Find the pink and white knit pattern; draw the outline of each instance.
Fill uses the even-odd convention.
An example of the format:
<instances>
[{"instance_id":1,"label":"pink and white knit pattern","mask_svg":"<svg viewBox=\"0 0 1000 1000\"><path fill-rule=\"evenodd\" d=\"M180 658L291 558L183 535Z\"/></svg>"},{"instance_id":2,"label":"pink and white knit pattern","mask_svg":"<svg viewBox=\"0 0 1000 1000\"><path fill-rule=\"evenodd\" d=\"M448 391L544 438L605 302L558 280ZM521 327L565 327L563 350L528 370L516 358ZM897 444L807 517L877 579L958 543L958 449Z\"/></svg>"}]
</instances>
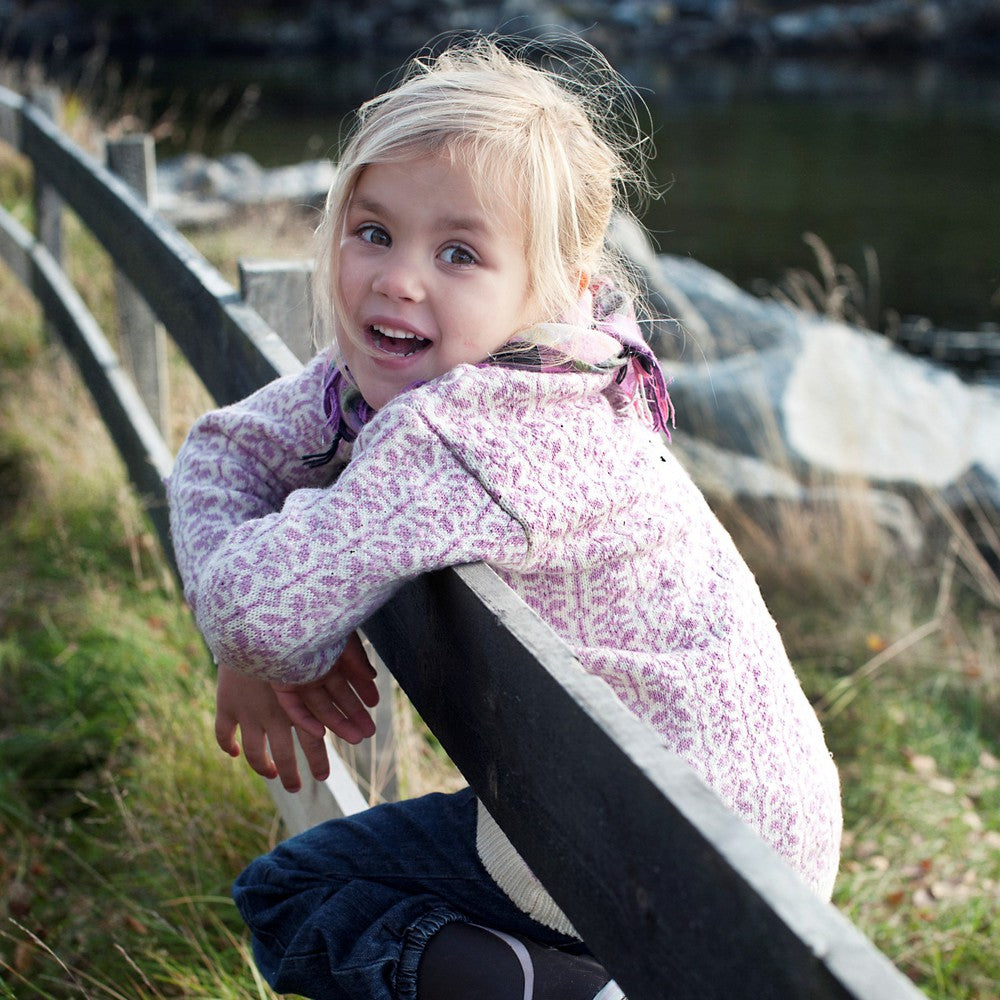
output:
<instances>
[{"instance_id":1,"label":"pink and white knit pattern","mask_svg":"<svg viewBox=\"0 0 1000 1000\"><path fill-rule=\"evenodd\" d=\"M598 676L822 895L829 898L838 862L841 821L838 777L814 714L792 670L752 575L694 484L663 444L618 397L613 374L532 372L464 366L392 400L361 431L347 465L308 469L300 457L325 450L322 392L326 361L319 357L298 376L277 381L243 402L199 419L182 449L169 483L174 542L188 600L217 660L249 674L293 683L315 678L332 666L347 636L406 580L435 568L484 560L573 648L585 669Z\"/></svg>"}]
</instances>

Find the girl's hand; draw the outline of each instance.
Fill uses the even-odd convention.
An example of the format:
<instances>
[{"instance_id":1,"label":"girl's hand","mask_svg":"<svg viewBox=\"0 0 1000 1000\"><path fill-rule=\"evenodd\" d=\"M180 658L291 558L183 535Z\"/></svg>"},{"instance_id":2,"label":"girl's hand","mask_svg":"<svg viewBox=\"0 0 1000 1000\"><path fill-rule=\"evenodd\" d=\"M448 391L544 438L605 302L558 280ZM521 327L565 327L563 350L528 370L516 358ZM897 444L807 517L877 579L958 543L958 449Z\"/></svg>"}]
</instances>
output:
<instances>
[{"instance_id":1,"label":"girl's hand","mask_svg":"<svg viewBox=\"0 0 1000 1000\"><path fill-rule=\"evenodd\" d=\"M240 747L236 737L236 728L240 729L244 755L251 768L266 779L280 778L283 785L290 792L299 791L301 784L291 723L268 682L244 675L221 664L218 670L215 734L219 747L234 758L240 755ZM299 730L298 738L313 777L321 782L330 774L326 745L322 735Z\"/></svg>"},{"instance_id":2,"label":"girl's hand","mask_svg":"<svg viewBox=\"0 0 1000 1000\"><path fill-rule=\"evenodd\" d=\"M368 710L379 702L379 695L375 682L376 670L371 666L357 633L352 633L341 655L328 673L315 681L297 685L270 684L276 699L300 734L321 738L327 728L349 743L356 744L374 735L376 727Z\"/></svg>"}]
</instances>

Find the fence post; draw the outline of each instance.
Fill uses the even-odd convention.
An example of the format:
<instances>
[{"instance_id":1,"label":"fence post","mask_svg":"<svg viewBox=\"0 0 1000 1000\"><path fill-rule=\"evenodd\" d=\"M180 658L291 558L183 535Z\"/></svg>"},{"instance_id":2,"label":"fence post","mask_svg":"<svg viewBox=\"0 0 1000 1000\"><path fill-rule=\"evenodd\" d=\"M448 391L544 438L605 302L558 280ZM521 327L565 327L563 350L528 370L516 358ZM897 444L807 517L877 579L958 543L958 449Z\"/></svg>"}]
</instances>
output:
<instances>
[{"instance_id":1,"label":"fence post","mask_svg":"<svg viewBox=\"0 0 1000 1000\"><path fill-rule=\"evenodd\" d=\"M120 348L122 359L138 390L139 394L164 437L168 439L170 419L166 332L144 299L122 273L116 269L115 285L120 334ZM155 208L155 146L149 135L131 135L106 142L106 163L109 170L122 178L151 207Z\"/></svg>"},{"instance_id":2,"label":"fence post","mask_svg":"<svg viewBox=\"0 0 1000 1000\"><path fill-rule=\"evenodd\" d=\"M275 331L303 363L307 363L315 353L312 341L311 261L244 260L238 262L241 296ZM373 713L377 731L376 737L359 748L345 748L344 755L354 773L355 779L370 802L395 800L398 796L395 750L394 704L396 696L396 687L388 670L377 659L369 645L366 649L375 662L380 701Z\"/></svg>"},{"instance_id":3,"label":"fence post","mask_svg":"<svg viewBox=\"0 0 1000 1000\"><path fill-rule=\"evenodd\" d=\"M57 190L40 175L37 162L35 163L34 200L37 239L46 248L57 263L63 264L63 213L64 203ZM34 89L29 96L30 103L55 122L61 117L61 95L57 89L50 87L39 87Z\"/></svg>"},{"instance_id":4,"label":"fence post","mask_svg":"<svg viewBox=\"0 0 1000 1000\"><path fill-rule=\"evenodd\" d=\"M238 262L241 296L268 324L283 340L303 364L307 363L315 353L312 341L311 277L313 264L309 261L244 260Z\"/></svg>"}]
</instances>

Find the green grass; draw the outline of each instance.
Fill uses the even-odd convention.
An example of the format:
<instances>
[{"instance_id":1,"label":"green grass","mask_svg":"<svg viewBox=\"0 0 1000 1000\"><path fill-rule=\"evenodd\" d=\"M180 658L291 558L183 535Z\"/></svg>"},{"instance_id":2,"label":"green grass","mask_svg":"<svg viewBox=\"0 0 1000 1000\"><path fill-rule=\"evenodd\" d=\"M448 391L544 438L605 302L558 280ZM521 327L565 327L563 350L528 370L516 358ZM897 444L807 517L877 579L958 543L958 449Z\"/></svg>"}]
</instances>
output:
<instances>
[{"instance_id":1,"label":"green grass","mask_svg":"<svg viewBox=\"0 0 1000 1000\"><path fill-rule=\"evenodd\" d=\"M245 933L227 894L234 874L279 835L264 785L242 764L219 753L212 738L213 693L208 658L106 434L68 361L44 339L36 309L7 273L0 272L0 570L0 998L255 998L272 996L252 967ZM988 1000L1000 978L1000 675L997 648L1000 611L968 548L952 544L957 528L938 525L922 561L908 562L846 507L809 515L793 508L775 511L763 530L733 510L721 510L757 571L808 693L818 705L843 779L847 836L834 903L934 999ZM73 265L99 311L108 316L106 262L71 224L72 251L93 263ZM207 247L219 266L230 267L240 239L215 233ZM205 398L180 384L180 428Z\"/></svg>"},{"instance_id":2,"label":"green grass","mask_svg":"<svg viewBox=\"0 0 1000 1000\"><path fill-rule=\"evenodd\" d=\"M60 350L44 344L38 316L4 272L0 289L6 307L0 324L0 728L0 996L29 1000L36 997L259 997L271 995L255 978L242 926L227 893L234 874L275 836L272 806L262 781L218 752L211 737L212 684L207 656L95 413Z\"/></svg>"}]
</instances>

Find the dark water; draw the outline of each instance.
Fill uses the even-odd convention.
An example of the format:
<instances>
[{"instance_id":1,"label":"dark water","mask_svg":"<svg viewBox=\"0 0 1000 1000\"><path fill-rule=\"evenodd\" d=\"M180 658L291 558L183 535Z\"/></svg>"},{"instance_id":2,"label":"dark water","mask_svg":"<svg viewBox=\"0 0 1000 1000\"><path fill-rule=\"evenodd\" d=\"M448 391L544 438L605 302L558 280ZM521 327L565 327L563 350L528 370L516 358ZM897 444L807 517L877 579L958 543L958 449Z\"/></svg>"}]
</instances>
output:
<instances>
[{"instance_id":1,"label":"dark water","mask_svg":"<svg viewBox=\"0 0 1000 1000\"><path fill-rule=\"evenodd\" d=\"M859 272L880 316L887 309L929 317L939 325L961 330L1000 320L1000 68L929 61L897 63L806 62L748 63L705 62L668 65L648 59L618 66L645 94L656 132L658 185L666 191L644 216L662 251L696 257L749 289L778 280L788 267L817 267L801 236L808 231L820 236L837 260ZM329 154L336 148L341 115L381 87L394 64L368 57L355 62L282 59L159 62L146 67L152 113L168 106L181 111L174 143L162 143L161 157L193 144L206 152L247 151L268 166ZM874 286L866 278L865 247L877 256L880 279Z\"/></svg>"},{"instance_id":2,"label":"dark water","mask_svg":"<svg viewBox=\"0 0 1000 1000\"><path fill-rule=\"evenodd\" d=\"M801 242L804 231L819 234L837 260L865 275L865 246L874 250L879 265L881 307L930 317L944 327L962 328L1000 319L1000 81L938 64L915 64L880 69L858 65L823 67L787 63L753 68L714 66L695 73L664 70L648 74L653 90L650 100L660 126L658 144L660 169L675 179L666 197L646 218L666 252L694 255L749 288L757 280L776 281L789 265L816 265L812 252Z\"/></svg>"}]
</instances>

